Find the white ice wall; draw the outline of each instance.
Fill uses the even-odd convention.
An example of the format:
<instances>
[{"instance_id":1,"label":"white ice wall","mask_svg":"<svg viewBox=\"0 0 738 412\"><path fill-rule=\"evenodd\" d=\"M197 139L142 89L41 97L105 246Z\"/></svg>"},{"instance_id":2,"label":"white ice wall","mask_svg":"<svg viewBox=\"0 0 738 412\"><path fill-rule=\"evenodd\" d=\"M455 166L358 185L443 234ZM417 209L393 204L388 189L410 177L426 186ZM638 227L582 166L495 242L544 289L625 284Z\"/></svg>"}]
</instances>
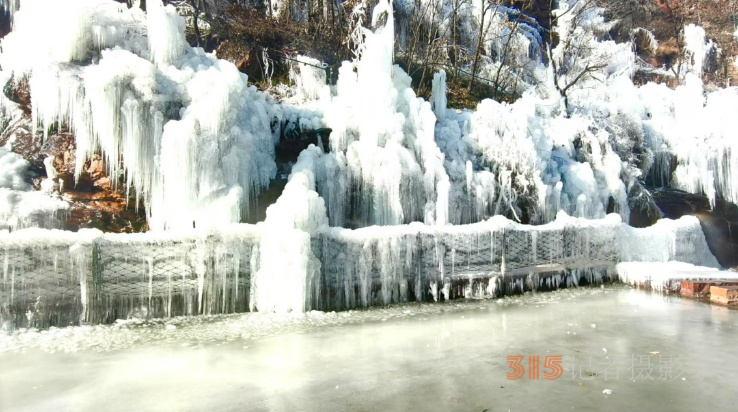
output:
<instances>
[{"instance_id":1,"label":"white ice wall","mask_svg":"<svg viewBox=\"0 0 738 412\"><path fill-rule=\"evenodd\" d=\"M34 122L46 133L52 125L67 124L77 139L76 173L78 178L88 157L101 150L114 184L123 179L133 202L145 204L151 229L170 229L212 226L238 222L252 211L258 194L276 174L271 122L275 114L271 99L248 85L248 79L231 63L187 45L184 36L184 21L171 6L164 7L160 0L148 1L148 15L136 7L130 8L111 0L24 0L15 16L14 30L2 40L0 64L5 72L29 78ZM48 27L54 26L54 34L49 36Z\"/></svg>"}]
</instances>

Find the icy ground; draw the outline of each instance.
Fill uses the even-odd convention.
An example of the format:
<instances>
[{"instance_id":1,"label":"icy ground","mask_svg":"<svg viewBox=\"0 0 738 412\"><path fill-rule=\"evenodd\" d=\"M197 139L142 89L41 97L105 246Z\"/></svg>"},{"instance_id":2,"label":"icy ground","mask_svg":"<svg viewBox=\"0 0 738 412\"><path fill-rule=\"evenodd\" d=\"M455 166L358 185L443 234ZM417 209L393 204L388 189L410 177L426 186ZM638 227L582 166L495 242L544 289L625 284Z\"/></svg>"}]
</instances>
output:
<instances>
[{"instance_id":1,"label":"icy ground","mask_svg":"<svg viewBox=\"0 0 738 412\"><path fill-rule=\"evenodd\" d=\"M714 410L730 410L730 396L710 396L738 391L738 353L734 351L738 328L738 311L705 303L618 286L586 288L493 300L468 301L445 304L411 304L340 313L310 313L302 315L255 314L173 319L165 322L128 322L106 327L57 329L44 332L23 331L0 335L0 411L64 410L173 410L241 411L246 410L419 410L512 410L630 410L698 411L708 402ZM546 355L563 355L564 374L555 380L528 380L528 355L539 355L542 370ZM525 355L526 376L518 380L506 380L508 355ZM661 379L669 355L674 363L671 380ZM651 380L637 376L647 374L646 360L651 361ZM606 376L607 359L617 366ZM632 380L631 357L638 359ZM586 378L571 376L581 367Z\"/></svg>"}]
</instances>

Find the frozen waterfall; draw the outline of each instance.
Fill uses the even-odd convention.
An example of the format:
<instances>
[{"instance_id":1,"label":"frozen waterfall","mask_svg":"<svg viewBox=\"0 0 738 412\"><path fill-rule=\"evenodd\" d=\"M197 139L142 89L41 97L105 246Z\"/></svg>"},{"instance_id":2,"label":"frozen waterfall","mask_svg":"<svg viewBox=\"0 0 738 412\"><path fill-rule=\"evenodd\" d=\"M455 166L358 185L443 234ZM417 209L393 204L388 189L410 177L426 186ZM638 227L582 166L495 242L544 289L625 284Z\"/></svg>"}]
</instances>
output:
<instances>
[{"instance_id":1,"label":"frozen waterfall","mask_svg":"<svg viewBox=\"0 0 738 412\"><path fill-rule=\"evenodd\" d=\"M370 27L355 25L355 59L341 63L336 84L330 85L318 59L298 55L290 77L296 83L280 101L248 84L249 79L234 64L186 44L184 18L160 0L147 0L148 12L110 0L24 0L1 4L13 12L13 31L2 40L2 79L28 80L32 102L32 122L42 140L55 128L68 130L76 137L76 178L91 155L102 153L112 183L121 185L133 206L144 206L152 233L123 236L36 232L0 233L0 241L9 244L1 292L9 302L26 295L32 303L36 281L29 278L23 296L15 286L31 266L22 256L45 236L59 240L59 250L33 262L48 276L81 292L69 296L79 309L75 319L108 319L116 309L131 316L141 310L164 316L250 310L288 312L464 297L469 298L599 282L616 276L615 264L633 261L680 261L703 266L717 266L696 220L661 221L647 230L627 227L633 209L644 206L631 194L651 173L677 188L738 203L737 89L733 87L707 92L699 76L711 44L697 26L684 27L690 62L677 89L654 83L633 85L634 57L631 44L603 40L591 33L572 40L607 62L563 95L555 82L569 79L543 63L539 49L532 74L540 84L527 87L512 104L485 99L472 109L449 109L445 71L434 74L429 100L416 96L411 77L393 60L397 39L392 0L381 0L370 10L357 6L354 18L370 13ZM292 132L330 128L329 145L319 138L288 167L289 180L277 201L268 207L264 223L237 226L253 213L258 197L277 175L275 148L281 137L280 127ZM16 155L0 148L3 200L0 218L9 223L34 199L21 176L27 167ZM48 195L31 217L66 210L65 202ZM121 298L106 288L114 276L134 291ZM548 56L559 65L572 64L561 43ZM124 269L105 271L106 262L85 258L108 254ZM562 36L571 36L569 14L554 29ZM0 99L3 120L12 110L12 102ZM505 19L497 15L490 23L498 34ZM591 25L605 24L597 13L591 13ZM536 39L516 39L529 47ZM160 249L165 258L146 253Z\"/></svg>"},{"instance_id":2,"label":"frozen waterfall","mask_svg":"<svg viewBox=\"0 0 738 412\"><path fill-rule=\"evenodd\" d=\"M171 6L164 7L159 0L148 1L148 13L110 0L75 0L68 2L49 0L24 0L14 16L14 30L2 40L0 65L17 78L28 76L31 89L34 122L46 132L54 124L67 125L76 137L78 151L76 172L78 177L88 156L101 150L114 183L123 175L132 201L145 206L152 229L177 229L235 223L250 212L261 189L266 188L276 172L273 137L270 126L274 114L271 99L247 84L247 77L239 72L233 64L205 53L202 49L189 47L184 38L184 21ZM54 36L45 36L46 26L61 26Z\"/></svg>"}]
</instances>

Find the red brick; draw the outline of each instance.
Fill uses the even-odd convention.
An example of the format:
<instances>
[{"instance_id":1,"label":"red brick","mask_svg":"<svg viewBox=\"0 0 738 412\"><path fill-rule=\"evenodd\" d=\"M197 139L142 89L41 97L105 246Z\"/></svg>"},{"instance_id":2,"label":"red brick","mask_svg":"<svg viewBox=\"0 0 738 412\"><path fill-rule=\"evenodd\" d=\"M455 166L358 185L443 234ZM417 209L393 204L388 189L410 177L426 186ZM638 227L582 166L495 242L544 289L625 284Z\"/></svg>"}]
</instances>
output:
<instances>
[{"instance_id":1,"label":"red brick","mask_svg":"<svg viewBox=\"0 0 738 412\"><path fill-rule=\"evenodd\" d=\"M690 281L682 280L680 292L682 295L697 296L709 294L709 289L710 283L701 281Z\"/></svg>"},{"instance_id":2,"label":"red brick","mask_svg":"<svg viewBox=\"0 0 738 412\"><path fill-rule=\"evenodd\" d=\"M685 296L696 297L706 297L710 296L710 286L738 286L738 281L692 281L682 280L681 283L680 293Z\"/></svg>"},{"instance_id":3,"label":"red brick","mask_svg":"<svg viewBox=\"0 0 738 412\"><path fill-rule=\"evenodd\" d=\"M717 303L728 305L738 305L738 286L711 286L710 289L711 301Z\"/></svg>"}]
</instances>

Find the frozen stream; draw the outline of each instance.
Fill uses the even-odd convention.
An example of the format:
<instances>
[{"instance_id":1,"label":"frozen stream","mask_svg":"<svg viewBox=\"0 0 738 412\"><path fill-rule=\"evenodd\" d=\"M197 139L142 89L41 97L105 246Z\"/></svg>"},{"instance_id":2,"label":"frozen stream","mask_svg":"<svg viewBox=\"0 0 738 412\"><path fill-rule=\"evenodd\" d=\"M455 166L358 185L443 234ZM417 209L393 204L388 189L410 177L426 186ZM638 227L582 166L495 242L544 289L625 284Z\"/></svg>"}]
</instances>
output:
<instances>
[{"instance_id":1,"label":"frozen stream","mask_svg":"<svg viewBox=\"0 0 738 412\"><path fill-rule=\"evenodd\" d=\"M514 411L519 410L621 410L680 411L732 409L731 393L738 392L738 351L738 312L728 308L616 286L602 289L561 290L532 296L441 304L413 304L334 314L315 313L291 316L255 314L173 319L168 322L124 322L111 326L0 333L0 411L214 411L273 410L277 411L412 410ZM563 355L563 375L555 380L544 380L544 365L546 355ZM524 355L525 376L518 380L507 380L507 355ZM540 356L540 380L528 380L528 355ZM666 377L669 355L673 362L670 379ZM571 376L581 369L586 378Z\"/></svg>"}]
</instances>

